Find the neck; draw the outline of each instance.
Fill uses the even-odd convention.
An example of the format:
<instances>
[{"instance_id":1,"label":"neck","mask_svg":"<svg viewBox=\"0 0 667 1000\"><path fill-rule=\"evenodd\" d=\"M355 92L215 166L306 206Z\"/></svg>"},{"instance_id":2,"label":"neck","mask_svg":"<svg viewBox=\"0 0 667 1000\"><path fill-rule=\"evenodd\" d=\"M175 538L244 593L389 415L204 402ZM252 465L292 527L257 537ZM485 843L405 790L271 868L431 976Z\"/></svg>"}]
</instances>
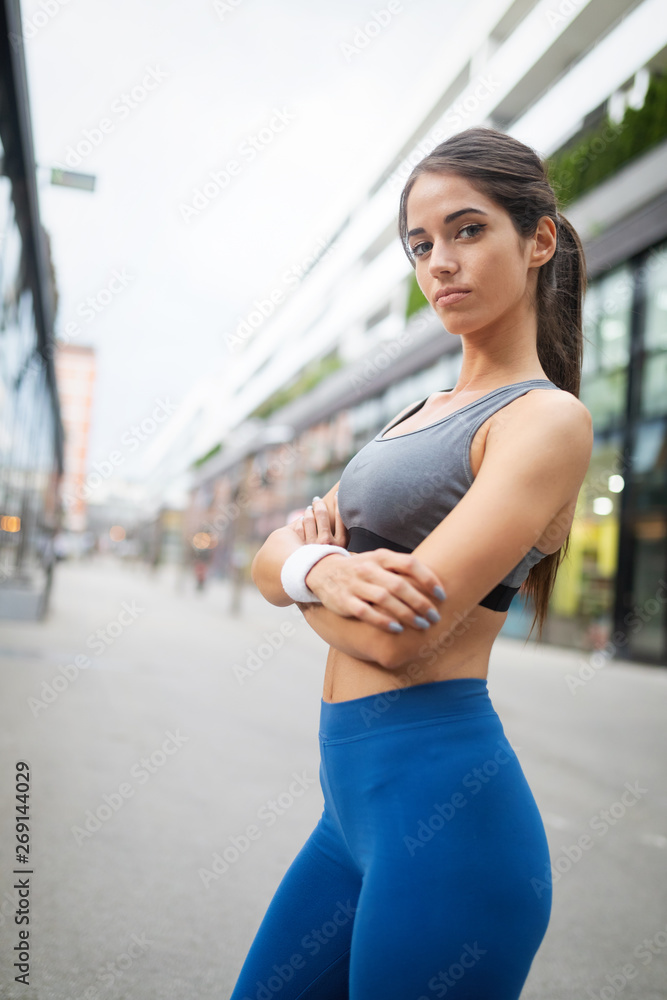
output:
<instances>
[{"instance_id":1,"label":"neck","mask_svg":"<svg viewBox=\"0 0 667 1000\"><path fill-rule=\"evenodd\" d=\"M535 314L531 313L520 317L515 315L502 318L494 324L493 328L484 328L461 334L462 346L462 363L454 392L484 392L500 386L532 379L548 379L539 359L536 346L537 324Z\"/></svg>"}]
</instances>

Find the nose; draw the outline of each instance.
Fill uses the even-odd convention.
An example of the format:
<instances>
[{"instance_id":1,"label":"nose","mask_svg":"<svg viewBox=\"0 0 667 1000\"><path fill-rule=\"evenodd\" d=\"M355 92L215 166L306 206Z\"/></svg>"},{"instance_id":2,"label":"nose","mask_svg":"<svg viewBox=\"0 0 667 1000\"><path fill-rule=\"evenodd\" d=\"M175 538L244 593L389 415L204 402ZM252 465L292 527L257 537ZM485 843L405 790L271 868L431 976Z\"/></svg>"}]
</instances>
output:
<instances>
[{"instance_id":1,"label":"nose","mask_svg":"<svg viewBox=\"0 0 667 1000\"><path fill-rule=\"evenodd\" d=\"M458 265L453 249L446 240L442 239L436 238L430 253L428 263L428 271L433 276L438 276L444 273L455 274L458 270Z\"/></svg>"}]
</instances>

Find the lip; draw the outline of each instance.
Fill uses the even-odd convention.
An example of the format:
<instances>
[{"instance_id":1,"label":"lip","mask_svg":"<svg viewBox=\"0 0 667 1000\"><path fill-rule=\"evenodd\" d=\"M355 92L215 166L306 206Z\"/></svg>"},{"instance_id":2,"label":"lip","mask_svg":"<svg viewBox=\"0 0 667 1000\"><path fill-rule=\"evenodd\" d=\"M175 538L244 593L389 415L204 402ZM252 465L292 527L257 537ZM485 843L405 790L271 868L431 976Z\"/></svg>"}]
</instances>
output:
<instances>
[{"instance_id":1,"label":"lip","mask_svg":"<svg viewBox=\"0 0 667 1000\"><path fill-rule=\"evenodd\" d=\"M450 288L442 289L437 292L435 299L435 305L451 305L463 300L471 291L468 289L457 287L452 287Z\"/></svg>"}]
</instances>

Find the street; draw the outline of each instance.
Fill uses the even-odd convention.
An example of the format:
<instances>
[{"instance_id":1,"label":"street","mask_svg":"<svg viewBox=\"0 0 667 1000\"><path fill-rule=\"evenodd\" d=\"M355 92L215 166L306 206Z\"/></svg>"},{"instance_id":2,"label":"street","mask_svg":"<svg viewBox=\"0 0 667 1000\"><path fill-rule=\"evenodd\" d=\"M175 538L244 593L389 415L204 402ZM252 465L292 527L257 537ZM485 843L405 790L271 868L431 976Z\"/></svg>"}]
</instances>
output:
<instances>
[{"instance_id":1,"label":"street","mask_svg":"<svg viewBox=\"0 0 667 1000\"><path fill-rule=\"evenodd\" d=\"M266 906L286 869L319 818L323 806L318 776L318 716L327 646L306 625L297 608L272 608L252 586L243 591L240 615L231 617L228 583L214 580L197 593L193 576L100 558L56 565L49 617L43 622L0 622L2 844L0 886L0 997L11 1000L227 1000ZM500 637L493 650L488 689L535 796L550 840L554 896L551 923L532 968L521 1000L665 1000L667 996L667 795L663 764L667 758L667 671L618 661L591 668L589 654ZM17 795L29 785L28 864L17 863ZM30 971L22 983L13 965L21 947ZM17 908L30 922L15 923Z\"/></svg>"}]
</instances>

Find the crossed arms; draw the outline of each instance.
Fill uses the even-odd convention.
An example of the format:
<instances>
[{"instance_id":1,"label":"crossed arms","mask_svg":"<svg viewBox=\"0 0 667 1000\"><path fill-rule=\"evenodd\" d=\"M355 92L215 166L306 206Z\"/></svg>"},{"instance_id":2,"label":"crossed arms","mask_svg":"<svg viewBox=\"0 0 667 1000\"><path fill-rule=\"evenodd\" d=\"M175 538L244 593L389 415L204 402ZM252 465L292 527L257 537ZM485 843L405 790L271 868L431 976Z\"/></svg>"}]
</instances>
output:
<instances>
[{"instance_id":1,"label":"crossed arms","mask_svg":"<svg viewBox=\"0 0 667 1000\"><path fill-rule=\"evenodd\" d=\"M394 670L413 660L426 638L434 646L456 631L475 606L516 566L562 510L570 519L591 458L593 439L592 418L587 408L569 392L545 392L519 398L523 406L507 408L502 422L487 435L483 461L471 487L455 507L408 556L383 549L346 556L335 554L327 555L308 572L306 583L323 604L299 604L308 624L330 645L354 657ZM317 540L346 546L346 533L336 506L337 483L315 507L306 522L294 522L271 533L252 562L251 577L267 601L282 607L294 602L281 588L280 571L287 556L299 546ZM425 630L414 626L415 614L425 618L428 608L435 608L441 619ZM447 596L443 601L433 595L433 584L440 583ZM392 619L405 627L396 635L387 626Z\"/></svg>"}]
</instances>

